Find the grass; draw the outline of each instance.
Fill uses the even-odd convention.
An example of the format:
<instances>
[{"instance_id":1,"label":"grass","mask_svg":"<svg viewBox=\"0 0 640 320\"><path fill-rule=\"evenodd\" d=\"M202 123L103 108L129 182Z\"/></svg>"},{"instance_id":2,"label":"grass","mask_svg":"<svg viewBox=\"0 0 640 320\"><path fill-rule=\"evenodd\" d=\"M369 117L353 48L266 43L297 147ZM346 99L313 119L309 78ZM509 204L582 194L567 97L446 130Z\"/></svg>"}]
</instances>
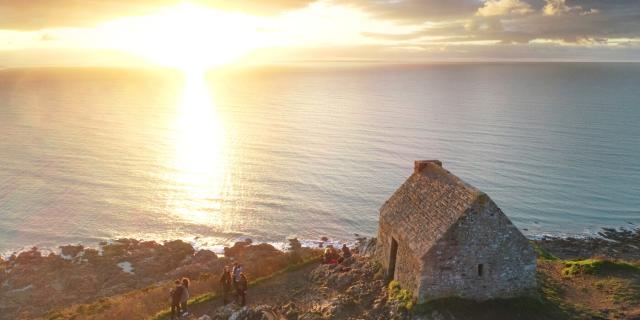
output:
<instances>
[{"instance_id":1,"label":"grass","mask_svg":"<svg viewBox=\"0 0 640 320\"><path fill-rule=\"evenodd\" d=\"M625 303L629 303L636 304L640 303L640 285L634 284L629 285L624 285L620 286L613 292L612 297L613 302L617 304Z\"/></svg>"},{"instance_id":2,"label":"grass","mask_svg":"<svg viewBox=\"0 0 640 320\"><path fill-rule=\"evenodd\" d=\"M548 260L552 261L559 260L559 258L558 258L540 246L540 245L533 241L530 242L536 253L539 260Z\"/></svg>"},{"instance_id":3,"label":"grass","mask_svg":"<svg viewBox=\"0 0 640 320\"><path fill-rule=\"evenodd\" d=\"M41 318L48 320L57 320L66 319L83 320L87 319L98 320L127 319L164 319L170 312L168 308L169 300L168 293L173 284L169 281L115 296L104 298L91 303L81 304L50 311ZM218 295L215 290L218 286L218 277L204 272L196 279L192 279L190 289L193 298L188 301L190 306L217 299ZM319 257L312 256L300 262L291 264L267 276L255 278L249 285L252 286L287 272L295 271L319 260Z\"/></svg>"},{"instance_id":4,"label":"grass","mask_svg":"<svg viewBox=\"0 0 640 320\"><path fill-rule=\"evenodd\" d=\"M474 319L483 320L506 319L523 319L527 320L548 319L558 320L573 319L588 319L595 315L588 307L572 303L565 298L567 287L561 280L552 276L549 268L541 268L538 272L537 282L538 286L537 291L528 296L498 299L492 299L484 301L475 301L458 297L448 297L414 305L410 311L415 315L427 315L440 314L447 318ZM547 266L558 265L563 266L563 261L549 255L543 254L538 263Z\"/></svg>"},{"instance_id":5,"label":"grass","mask_svg":"<svg viewBox=\"0 0 640 320\"><path fill-rule=\"evenodd\" d=\"M393 281L388 284L388 298L390 302L396 302L402 312L429 316L436 313L449 317L467 319L557 319L584 319L602 315L599 310L592 309L588 303L571 297L575 297L573 290L586 290L584 283L601 293L591 291L609 301L611 310L627 305L640 304L640 265L636 263L598 258L573 261L560 260L541 248L535 247L538 254L538 289L532 296L506 299L495 299L477 302L457 297L451 297L417 304L409 291L402 288L399 282ZM52 320L65 319L129 319L131 315L154 315L149 319L160 320L167 319L170 312L167 306L168 285L157 285L120 296L102 299L92 303L67 309L63 312L49 314L46 319ZM196 305L217 299L219 295L211 289L213 284L217 283L217 277L202 277L194 289L194 297L189 301L189 305ZM252 287L286 273L298 270L319 261L320 257L313 257L298 263L292 263L282 269L268 275L256 278L248 285Z\"/></svg>"},{"instance_id":6,"label":"grass","mask_svg":"<svg viewBox=\"0 0 640 320\"><path fill-rule=\"evenodd\" d=\"M624 279L609 277L609 278L597 281L596 281L594 285L597 290L607 295L608 295L609 300L615 304L636 304L640 303L640 284Z\"/></svg>"},{"instance_id":7,"label":"grass","mask_svg":"<svg viewBox=\"0 0 640 320\"><path fill-rule=\"evenodd\" d=\"M617 272L636 272L640 273L640 266L636 264L632 264L627 262L621 261L601 259L588 259L584 260L565 261L562 271L564 275L570 276L582 274L598 275L602 275L606 273Z\"/></svg>"},{"instance_id":8,"label":"grass","mask_svg":"<svg viewBox=\"0 0 640 320\"><path fill-rule=\"evenodd\" d=\"M309 259L302 262L296 264L290 265L276 272L269 275L257 278L249 283L249 287L253 287L268 280L269 280L286 273L291 272L298 270L315 263L320 262L321 257L314 257ZM210 301L214 300L220 297L219 293L213 292L209 292L204 294L197 296L189 300L188 305L191 306L196 305ZM159 312L154 315L151 319L154 320L160 320L167 319L170 315L170 309L166 308Z\"/></svg>"}]
</instances>

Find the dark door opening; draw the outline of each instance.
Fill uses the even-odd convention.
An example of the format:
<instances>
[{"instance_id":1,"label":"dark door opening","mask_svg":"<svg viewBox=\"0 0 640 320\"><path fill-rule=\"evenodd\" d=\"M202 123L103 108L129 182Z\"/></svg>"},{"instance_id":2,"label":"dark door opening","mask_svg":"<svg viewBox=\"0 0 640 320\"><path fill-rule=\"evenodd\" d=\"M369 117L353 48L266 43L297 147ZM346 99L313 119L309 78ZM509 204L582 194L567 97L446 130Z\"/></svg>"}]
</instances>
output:
<instances>
[{"instance_id":1,"label":"dark door opening","mask_svg":"<svg viewBox=\"0 0 640 320\"><path fill-rule=\"evenodd\" d=\"M395 273L396 259L398 247L398 245L397 241L393 238L392 237L390 252L388 270L387 277L387 281L392 281L394 278Z\"/></svg>"}]
</instances>

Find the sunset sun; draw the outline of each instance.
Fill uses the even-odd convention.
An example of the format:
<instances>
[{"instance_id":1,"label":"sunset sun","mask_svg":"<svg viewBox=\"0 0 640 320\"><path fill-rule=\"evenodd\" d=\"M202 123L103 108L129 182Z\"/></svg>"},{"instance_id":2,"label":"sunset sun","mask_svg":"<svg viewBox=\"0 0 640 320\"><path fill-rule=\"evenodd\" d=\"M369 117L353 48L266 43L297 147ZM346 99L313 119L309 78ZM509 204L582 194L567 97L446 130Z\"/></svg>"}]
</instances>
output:
<instances>
[{"instance_id":1,"label":"sunset sun","mask_svg":"<svg viewBox=\"0 0 640 320\"><path fill-rule=\"evenodd\" d=\"M178 6L164 9L150 15L137 17L125 18L108 23L103 26L104 31L116 44L121 49L141 56L157 64L166 66L179 68L191 72L233 62L244 54L260 45L261 40L257 28L257 22L255 17L239 13L232 13L190 4L183 4Z\"/></svg>"}]
</instances>

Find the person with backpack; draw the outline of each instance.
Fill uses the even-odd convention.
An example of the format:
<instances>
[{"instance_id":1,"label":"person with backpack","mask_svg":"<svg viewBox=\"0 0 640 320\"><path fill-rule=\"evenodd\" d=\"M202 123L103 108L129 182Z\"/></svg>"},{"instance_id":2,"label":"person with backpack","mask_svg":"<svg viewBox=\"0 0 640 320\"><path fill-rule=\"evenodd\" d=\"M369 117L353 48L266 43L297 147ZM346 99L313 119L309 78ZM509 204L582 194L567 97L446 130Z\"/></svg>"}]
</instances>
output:
<instances>
[{"instance_id":1,"label":"person with backpack","mask_svg":"<svg viewBox=\"0 0 640 320\"><path fill-rule=\"evenodd\" d=\"M180 311L181 306L180 305L184 287L182 285L180 281L181 280L175 280L174 285L175 283L175 287L170 290L171 312L171 319L178 319L180 316Z\"/></svg>"},{"instance_id":2,"label":"person with backpack","mask_svg":"<svg viewBox=\"0 0 640 320\"><path fill-rule=\"evenodd\" d=\"M220 282L222 289L223 302L225 306L229 301L229 292L231 291L232 283L233 282L231 272L229 267L225 266L223 270L223 272L220 278Z\"/></svg>"},{"instance_id":3,"label":"person with backpack","mask_svg":"<svg viewBox=\"0 0 640 320\"><path fill-rule=\"evenodd\" d=\"M243 271L243 266L240 264L236 262L233 264L232 275L233 285L235 290L237 291L238 289L238 284L240 279L240 275Z\"/></svg>"},{"instance_id":4,"label":"person with backpack","mask_svg":"<svg viewBox=\"0 0 640 320\"><path fill-rule=\"evenodd\" d=\"M183 316L187 316L189 314L187 308L187 304L189 297L190 299L189 290L190 281L187 277L183 278L181 283L183 288L181 296L180 303L182 314Z\"/></svg>"}]
</instances>

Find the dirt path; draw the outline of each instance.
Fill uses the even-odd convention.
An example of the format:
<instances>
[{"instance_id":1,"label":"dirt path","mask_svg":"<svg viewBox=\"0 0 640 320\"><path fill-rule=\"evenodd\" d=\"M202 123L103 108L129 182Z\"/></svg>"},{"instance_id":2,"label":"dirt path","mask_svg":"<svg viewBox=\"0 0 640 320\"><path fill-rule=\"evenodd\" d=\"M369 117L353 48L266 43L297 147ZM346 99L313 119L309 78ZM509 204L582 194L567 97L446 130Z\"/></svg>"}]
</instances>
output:
<instances>
[{"instance_id":1,"label":"dirt path","mask_svg":"<svg viewBox=\"0 0 640 320\"><path fill-rule=\"evenodd\" d=\"M311 271L318 266L319 263L315 263L301 269L283 274L262 282L251 288L247 291L247 305L258 305L262 304L277 305L283 305L292 302L304 308L310 307L315 303L322 300L325 296L322 292L309 292L309 288L313 288L310 276ZM210 315L214 313L217 308L223 305L223 299L219 298L196 305L191 306L189 311L195 316L198 317L205 314Z\"/></svg>"}]
</instances>

